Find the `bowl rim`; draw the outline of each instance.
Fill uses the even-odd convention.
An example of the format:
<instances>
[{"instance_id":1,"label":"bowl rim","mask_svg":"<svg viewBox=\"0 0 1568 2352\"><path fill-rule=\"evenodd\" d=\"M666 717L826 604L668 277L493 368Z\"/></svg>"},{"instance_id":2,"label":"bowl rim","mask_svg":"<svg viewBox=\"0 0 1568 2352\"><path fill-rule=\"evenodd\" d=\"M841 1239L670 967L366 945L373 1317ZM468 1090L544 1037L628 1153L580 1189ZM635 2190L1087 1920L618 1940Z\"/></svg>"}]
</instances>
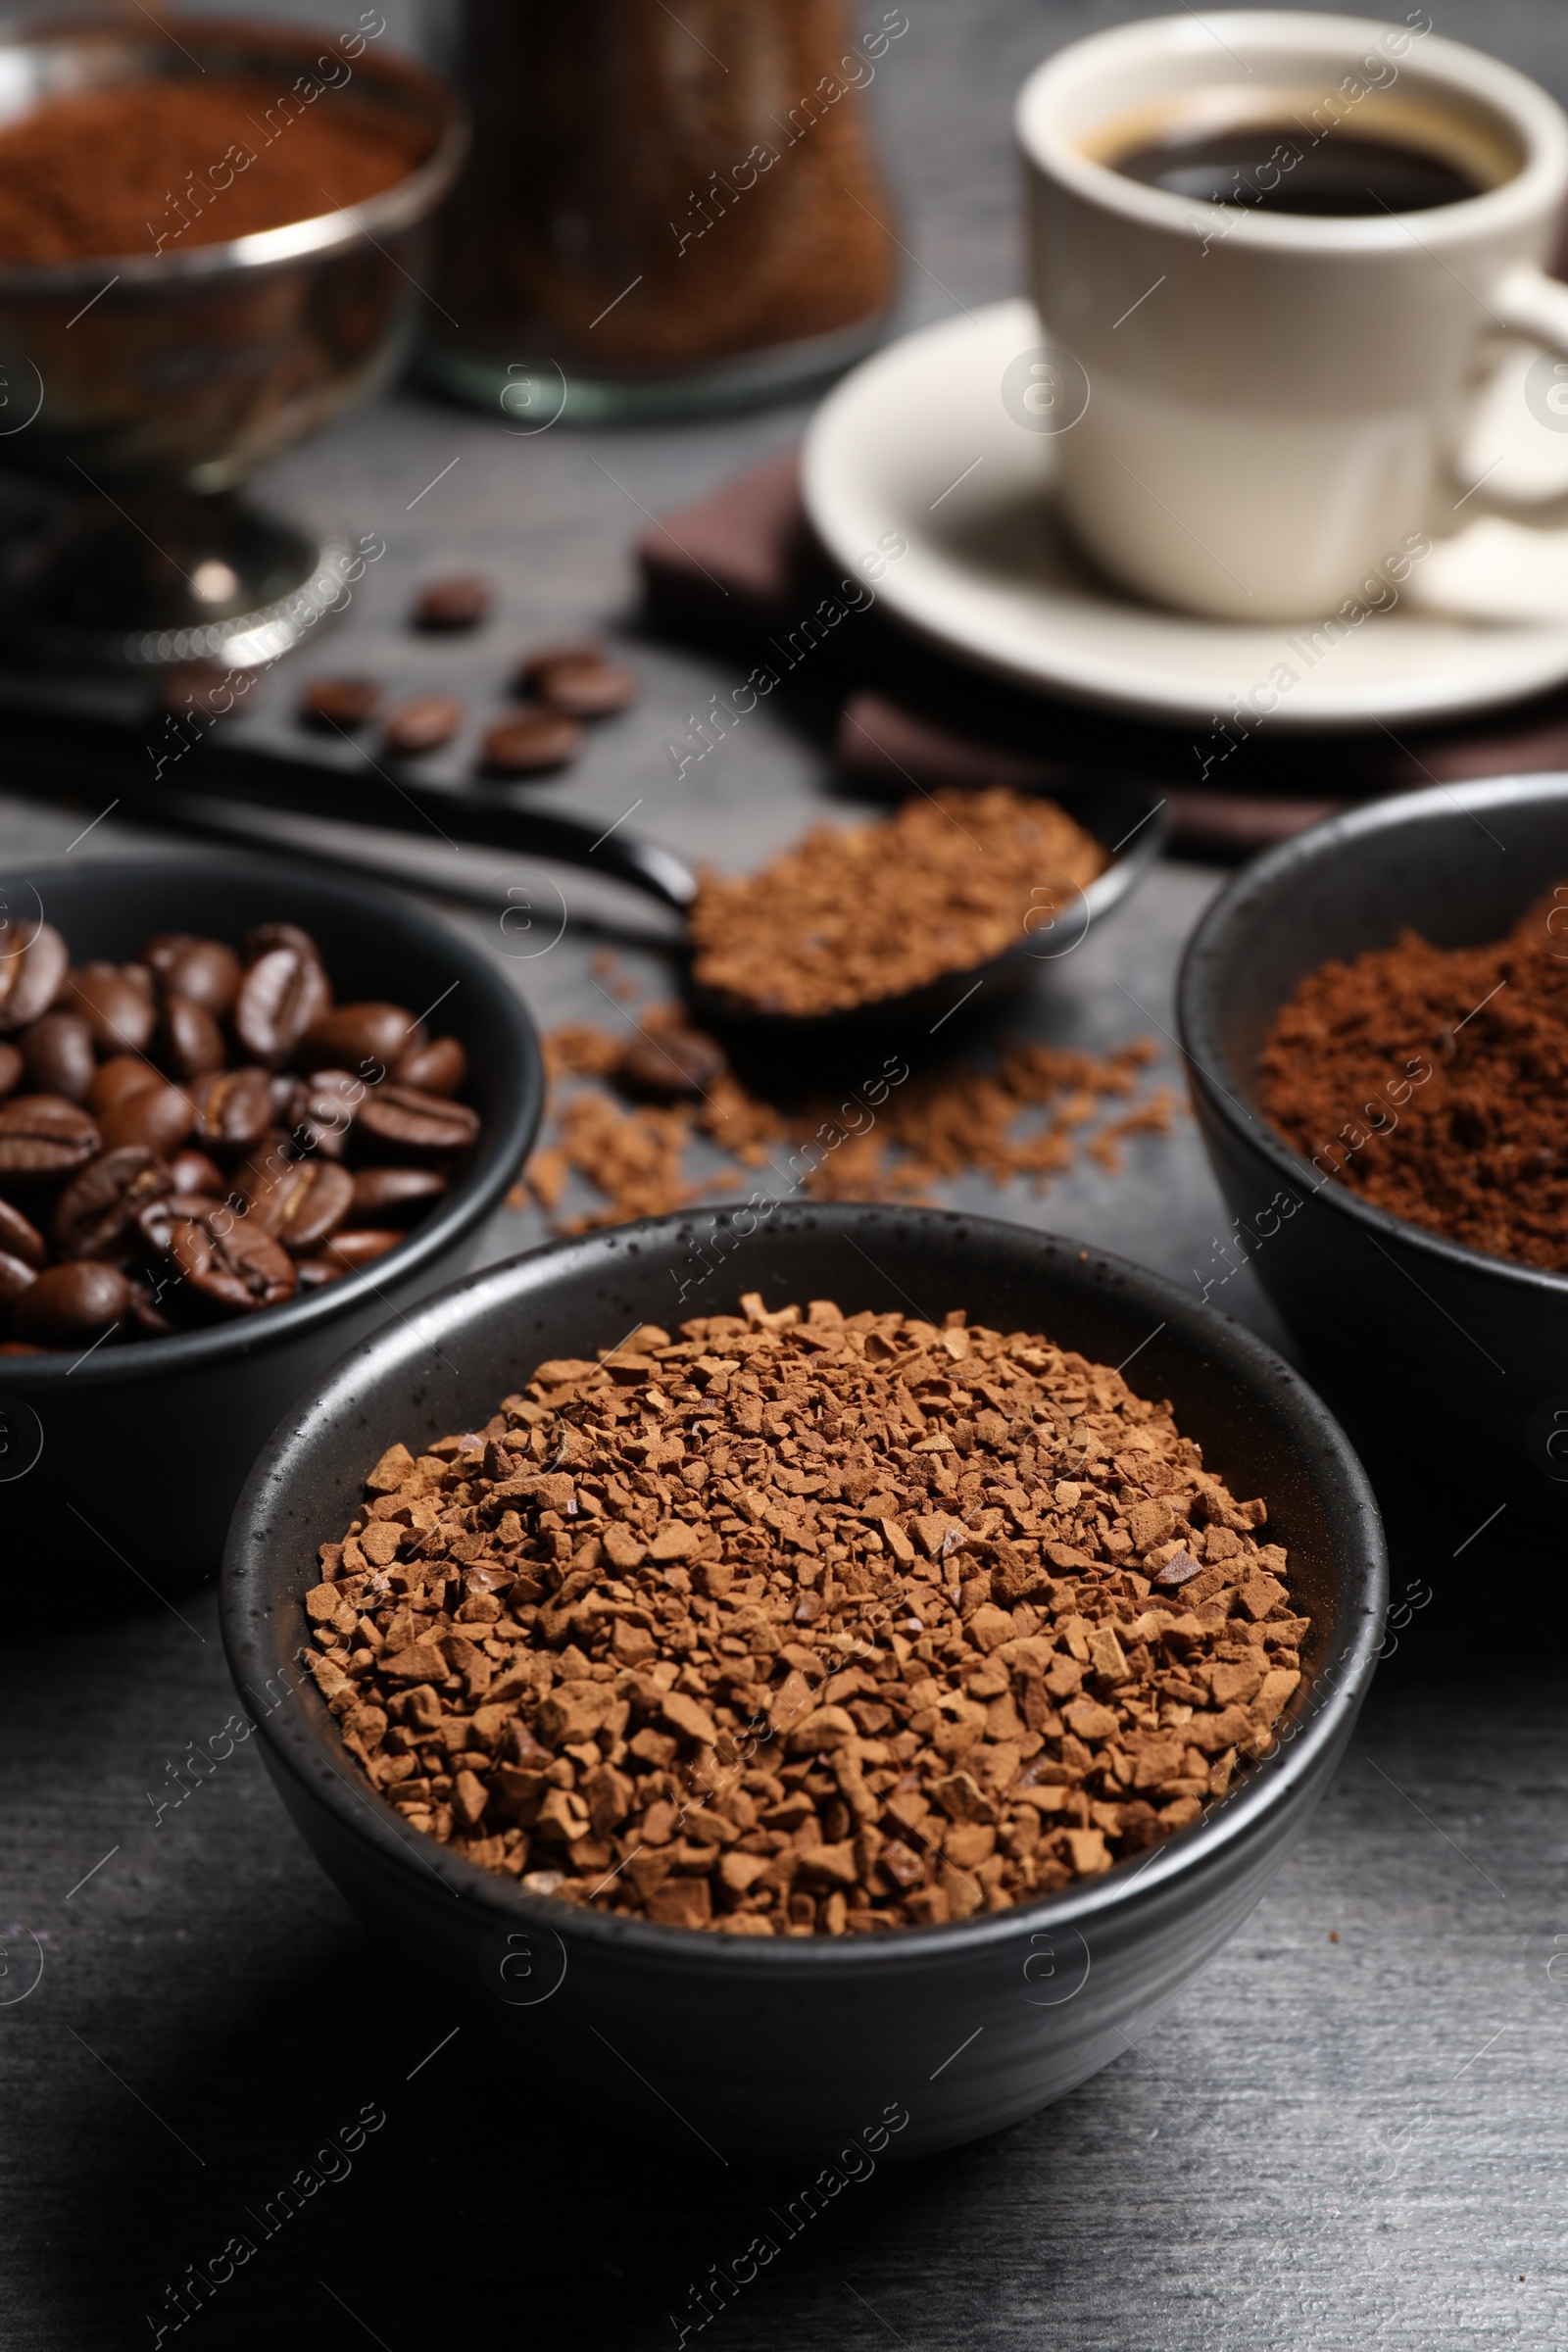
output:
<instances>
[{"instance_id":1,"label":"bowl rim","mask_svg":"<svg viewBox=\"0 0 1568 2352\"><path fill-rule=\"evenodd\" d=\"M1004 1943L1023 1933L1077 1929L1190 1875L1250 1838L1348 1734L1376 1663L1387 1603L1387 1556L1377 1499L1346 1434L1307 1383L1255 1334L1157 1273L1075 1238L955 1211L861 1203L778 1203L773 1216L809 1233L849 1229L873 1217L991 1236L1007 1250L1030 1250L1041 1274L1059 1266L1136 1298L1184 1334L1194 1351L1220 1358L1247 1389L1268 1391L1344 1529L1339 1542L1348 1584L1332 1643L1296 1727L1196 1824L1101 1876L999 1913L881 1935L755 1939L658 1924L554 1903L421 1838L417 1849L388 1802L369 1785L351 1781L327 1740L336 1726L306 1671L293 1693L307 1704L258 1712L269 1767L333 1815L333 1828L433 1903L435 1886L471 1905L470 1914L533 1927L612 1955L700 1966L713 1976L859 1974L897 1964L919 1968ZM253 1466L231 1519L220 1579L220 1626L231 1676L247 1699L299 1665L306 1645L273 1622L268 1604L269 1524L289 1494L291 1458L351 1406L364 1379L400 1358L409 1365L474 1316L515 1304L534 1284L564 1270L587 1286L612 1255L693 1234L693 1210L555 1241L462 1278L346 1353L280 1422ZM717 1221L747 1213L734 1205L694 1213Z\"/></svg>"},{"instance_id":2,"label":"bowl rim","mask_svg":"<svg viewBox=\"0 0 1568 2352\"><path fill-rule=\"evenodd\" d=\"M363 67L371 91L399 90L421 105L436 132L431 151L413 172L360 203L223 241L172 252L96 255L63 264L0 263L0 301L62 298L102 290L106 270L126 289L140 291L333 256L360 241L396 232L423 219L450 188L468 150L467 114L452 89L421 63L390 50ZM297 68L344 35L297 24L262 24L246 18L180 17L180 46L214 42L228 50L251 49L257 68L276 57ZM157 56L167 66L167 46L154 32L113 20L88 17L54 26L24 20L0 31L0 52L110 45ZM188 79L181 69L148 77Z\"/></svg>"},{"instance_id":3,"label":"bowl rim","mask_svg":"<svg viewBox=\"0 0 1568 2352\"><path fill-rule=\"evenodd\" d=\"M1488 1254L1392 1213L1317 1168L1273 1127L1249 1079L1237 1070L1222 1043L1217 1017L1222 971L1237 921L1290 883L1302 868L1348 857L1369 837L1461 814L1478 817L1488 809L1534 803L1568 807L1568 770L1470 780L1387 796L1322 821L1250 860L1212 902L1188 942L1177 980L1177 1029L1192 1083L1217 1119L1292 1183L1358 1225L1375 1241L1391 1242L1451 1273L1537 1290L1568 1303L1568 1274Z\"/></svg>"},{"instance_id":4,"label":"bowl rim","mask_svg":"<svg viewBox=\"0 0 1568 2352\"><path fill-rule=\"evenodd\" d=\"M5 871L8 887L37 887L51 878L111 877L133 886L139 867L170 879L254 880L288 892L305 883L368 917L391 912L463 967L459 978L481 995L512 1029L513 1102L481 1136L469 1168L430 1213L386 1256L313 1293L253 1315L122 1345L70 1362L68 1348L0 1358L0 1387L17 1396L37 1397L72 1381L74 1389L118 1387L127 1379L181 1375L239 1356L254 1357L291 1344L366 1305L390 1271L398 1287L475 1229L499 1204L532 1144L542 1113L545 1082L541 1047L527 1007L472 943L440 920L416 898L379 884L364 883L266 857L196 851L123 861L101 858L68 865L63 858Z\"/></svg>"}]
</instances>

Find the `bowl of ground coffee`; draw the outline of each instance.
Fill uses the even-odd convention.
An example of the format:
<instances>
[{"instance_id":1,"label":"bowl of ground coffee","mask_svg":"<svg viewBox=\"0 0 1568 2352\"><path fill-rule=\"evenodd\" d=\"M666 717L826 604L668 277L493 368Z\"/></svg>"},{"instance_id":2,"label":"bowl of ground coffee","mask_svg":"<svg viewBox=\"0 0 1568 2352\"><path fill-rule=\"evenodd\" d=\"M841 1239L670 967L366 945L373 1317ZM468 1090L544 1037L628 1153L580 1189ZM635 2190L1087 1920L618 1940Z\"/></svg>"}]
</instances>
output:
<instances>
[{"instance_id":1,"label":"bowl of ground coffee","mask_svg":"<svg viewBox=\"0 0 1568 2352\"><path fill-rule=\"evenodd\" d=\"M451 181L466 146L461 109L434 76L386 50L384 19L367 10L354 29L332 33L184 17L174 40L143 17L0 31L0 385L5 462L71 493L57 517L11 556L0 588L0 619L9 635L61 660L135 666L220 658L243 665L276 658L344 595L355 554L333 525L314 531L261 514L235 492L247 474L372 390L396 360L421 264L421 226Z\"/></svg>"},{"instance_id":2,"label":"bowl of ground coffee","mask_svg":"<svg viewBox=\"0 0 1568 2352\"><path fill-rule=\"evenodd\" d=\"M213 1568L239 1484L278 1414L352 1342L461 1269L526 1152L538 1121L543 1078L534 1029L507 979L466 940L399 896L263 860L202 854L109 864L67 862L6 872L0 956L0 1512L10 1561L40 1560L128 1596ZM407 1006L416 1019L393 1069L374 1055L397 1045ZM293 1065L321 1060L303 1084Z\"/></svg>"},{"instance_id":3,"label":"bowl of ground coffee","mask_svg":"<svg viewBox=\"0 0 1568 2352\"><path fill-rule=\"evenodd\" d=\"M1248 1913L1307 1818L1348 1735L1374 1661L1385 1572L1375 1504L1344 1438L1303 1384L1253 1338L1141 1269L1049 1235L933 1211L837 1204L720 1212L702 1294L671 1309L695 1229L673 1216L560 1244L456 1286L343 1362L275 1435L237 1507L224 1569L224 1639L240 1685L294 1692L264 1724L264 1754L294 1819L342 1891L540 2080L616 2108L634 2132L698 2131L724 2154L811 2154L897 2111L900 2154L950 2145L1029 2114L1117 2054L1122 2021L1177 1989Z\"/></svg>"},{"instance_id":4,"label":"bowl of ground coffee","mask_svg":"<svg viewBox=\"0 0 1568 2352\"><path fill-rule=\"evenodd\" d=\"M1212 1294L1248 1259L1353 1427L1379 1428L1445 1492L1473 1477L1480 1496L1550 1499L1549 1479L1563 1476L1568 1389L1561 1339L1568 1319L1568 1176L1562 1109L1568 1040L1568 776L1463 783L1383 801L1320 826L1251 863L1211 907L1187 952L1179 1008L1198 1119L1234 1217L1231 1237L1197 1280Z\"/></svg>"}]
</instances>

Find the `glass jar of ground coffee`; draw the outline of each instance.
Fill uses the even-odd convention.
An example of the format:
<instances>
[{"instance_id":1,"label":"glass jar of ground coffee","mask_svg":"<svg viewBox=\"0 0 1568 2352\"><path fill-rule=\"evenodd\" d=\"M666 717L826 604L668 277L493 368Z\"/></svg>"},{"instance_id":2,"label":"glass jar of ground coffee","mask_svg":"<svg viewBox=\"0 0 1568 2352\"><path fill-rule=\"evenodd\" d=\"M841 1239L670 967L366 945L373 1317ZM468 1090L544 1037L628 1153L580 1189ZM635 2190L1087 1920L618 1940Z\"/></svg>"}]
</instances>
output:
<instances>
[{"instance_id":1,"label":"glass jar of ground coffee","mask_svg":"<svg viewBox=\"0 0 1568 2352\"><path fill-rule=\"evenodd\" d=\"M473 113L471 160L443 220L425 365L446 389L504 411L525 428L565 414L580 418L687 413L771 395L828 375L874 343L895 291L899 248L869 135L865 90L909 21L900 8L878 9L869 30L852 32L850 0L464 0L447 12L443 63Z\"/></svg>"}]
</instances>

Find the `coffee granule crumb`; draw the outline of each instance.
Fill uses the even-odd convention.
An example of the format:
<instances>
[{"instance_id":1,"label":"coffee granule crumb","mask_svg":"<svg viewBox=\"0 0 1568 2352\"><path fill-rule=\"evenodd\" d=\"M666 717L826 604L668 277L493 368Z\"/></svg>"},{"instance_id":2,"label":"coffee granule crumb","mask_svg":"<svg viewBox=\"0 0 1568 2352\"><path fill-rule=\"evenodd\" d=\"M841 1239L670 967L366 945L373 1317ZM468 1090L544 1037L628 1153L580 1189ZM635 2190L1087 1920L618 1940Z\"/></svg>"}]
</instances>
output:
<instances>
[{"instance_id":1,"label":"coffee granule crumb","mask_svg":"<svg viewBox=\"0 0 1568 2352\"><path fill-rule=\"evenodd\" d=\"M976 793L949 792L912 800L888 820L851 828L821 826L757 872L734 878L705 868L689 918L695 977L702 986L769 1013L821 1015L913 991L951 971L970 969L1024 942L1029 931L1069 918L1073 898L1109 863L1103 848L1054 803L997 787Z\"/></svg>"},{"instance_id":2,"label":"coffee granule crumb","mask_svg":"<svg viewBox=\"0 0 1568 2352\"><path fill-rule=\"evenodd\" d=\"M841 1309L828 1300L768 1310L754 1293L743 1313L637 1329L612 1351L549 1362L479 1430L446 1436L418 1457L395 1444L369 1473L366 1501L340 1540L320 1544L321 1580L305 1597L313 1670L353 1756L409 1824L536 1893L664 1924L765 1936L873 1932L998 1911L1095 1875L1195 1821L1244 1761L1263 1754L1299 1675L1308 1619L1292 1606L1284 1548L1259 1541L1264 1501L1236 1499L1160 1403L1137 1396L1119 1374L1034 1335Z\"/></svg>"},{"instance_id":3,"label":"coffee granule crumb","mask_svg":"<svg viewBox=\"0 0 1568 2352\"><path fill-rule=\"evenodd\" d=\"M1270 1029L1257 1064L1263 1103L1274 1124L1317 1168L1392 1213L1486 1254L1568 1272L1568 883L1543 898L1501 941L1472 948L1442 950L1407 929L1392 947L1322 966L1302 979Z\"/></svg>"},{"instance_id":4,"label":"coffee granule crumb","mask_svg":"<svg viewBox=\"0 0 1568 2352\"><path fill-rule=\"evenodd\" d=\"M548 1136L510 1198L512 1207L525 1206L529 1193L554 1218L574 1173L605 1197L605 1205L558 1219L557 1231L572 1232L671 1211L737 1187L746 1172L777 1163L778 1148L811 1147L811 1161L798 1188L806 1198L846 1200L926 1200L934 1185L979 1171L999 1184L1027 1177L1039 1192L1087 1152L1108 1175L1120 1171L1123 1141L1141 1134L1170 1135L1179 1102L1174 1089L1162 1086L1107 1120L1105 1111L1134 1098L1143 1072L1159 1056L1155 1041L1138 1038L1104 1055L1026 1040L1005 1040L992 1069L947 1060L914 1074L900 1062L857 1095L842 1088L818 1100L773 1100L729 1065L717 1042L691 1030L679 1006L640 1007L629 1045L590 1022L564 1026L543 1041L552 1093ZM688 1180L684 1154L701 1138L728 1152L736 1164L706 1180Z\"/></svg>"}]
</instances>

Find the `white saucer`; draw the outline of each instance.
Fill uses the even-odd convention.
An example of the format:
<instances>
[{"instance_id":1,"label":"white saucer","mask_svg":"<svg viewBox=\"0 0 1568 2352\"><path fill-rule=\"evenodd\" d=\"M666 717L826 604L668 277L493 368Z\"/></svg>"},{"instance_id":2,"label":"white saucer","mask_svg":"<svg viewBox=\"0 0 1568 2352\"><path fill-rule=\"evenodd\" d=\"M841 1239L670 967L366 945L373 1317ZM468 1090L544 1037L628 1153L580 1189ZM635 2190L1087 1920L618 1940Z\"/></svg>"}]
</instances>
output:
<instances>
[{"instance_id":1,"label":"white saucer","mask_svg":"<svg viewBox=\"0 0 1568 2352\"><path fill-rule=\"evenodd\" d=\"M913 333L860 365L823 401L807 437L804 476L805 503L817 533L848 574L893 530L908 540L908 554L888 565L875 590L888 612L950 653L1012 679L1083 702L1211 728L1282 662L1297 673L1266 721L1270 730L1406 723L1476 711L1544 691L1568 679L1568 531L1463 514L1405 584L1397 611L1371 613L1337 641L1314 649L1309 633L1322 617L1259 626L1181 616L1121 594L1089 571L1058 530L1050 488L1054 439L1014 421L1001 395L1004 370L1047 339L1033 305L1020 299ZM1504 443L1497 478L1518 481L1568 472L1568 438L1536 422L1521 393L1487 403L1487 423Z\"/></svg>"}]
</instances>

